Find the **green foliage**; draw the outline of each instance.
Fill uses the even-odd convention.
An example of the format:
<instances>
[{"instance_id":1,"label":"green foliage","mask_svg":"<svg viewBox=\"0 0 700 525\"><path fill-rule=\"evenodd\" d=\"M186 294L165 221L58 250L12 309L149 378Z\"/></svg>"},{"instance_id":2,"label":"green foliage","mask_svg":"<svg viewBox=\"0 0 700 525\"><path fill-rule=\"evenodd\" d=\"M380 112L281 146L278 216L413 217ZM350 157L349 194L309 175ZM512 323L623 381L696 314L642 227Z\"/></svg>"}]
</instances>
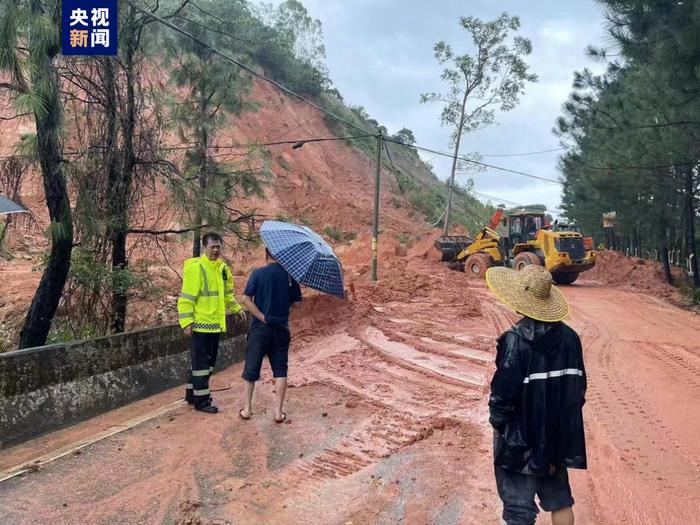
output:
<instances>
[{"instance_id":1,"label":"green foliage","mask_svg":"<svg viewBox=\"0 0 700 525\"><path fill-rule=\"evenodd\" d=\"M129 267L122 269L113 269L110 264L99 261L91 250L76 247L72 253L70 270L59 309L66 314L58 316L53 320L46 344L63 342L105 335L110 332L111 297L114 291L132 296L137 293L155 295L160 291L151 285L145 268ZM41 266L46 267L47 257L45 253Z\"/></svg>"},{"instance_id":2,"label":"green foliage","mask_svg":"<svg viewBox=\"0 0 700 525\"><path fill-rule=\"evenodd\" d=\"M213 132L224 122L226 112L238 114L245 108L245 100L250 88L248 77L241 74L239 67L215 54L208 48L179 33L170 32L163 35L164 45L169 51L170 64L172 68L170 80L176 87L186 89L185 96L178 97L173 107L173 119L178 123L181 137L187 139L186 130L191 129L198 135ZM214 23L214 19L206 13L190 6L184 10L181 27L191 34L217 48L221 48L231 43L226 35L218 35L208 29L210 23ZM211 3L207 7L221 16L227 15L229 2L219 0Z\"/></svg>"},{"instance_id":3,"label":"green foliage","mask_svg":"<svg viewBox=\"0 0 700 525\"><path fill-rule=\"evenodd\" d=\"M38 143L43 146L38 152L45 192L44 196L53 224L51 254L51 293L39 293L34 296L21 333L20 347L28 347L44 344L51 320L40 312L54 312L64 285L73 242L73 234L70 203L65 180L61 139L62 129L61 115L63 107L55 58L60 50L60 3L55 0L16 0L0 9L0 74L14 104L21 106L26 111L34 114Z\"/></svg>"},{"instance_id":4,"label":"green foliage","mask_svg":"<svg viewBox=\"0 0 700 525\"><path fill-rule=\"evenodd\" d=\"M395 173L398 182L411 206L424 215L429 222L433 222L442 215L446 205L447 190L445 184L436 178L429 182L423 182L401 171ZM472 232L481 229L488 220L493 211L493 207L484 204L469 194L468 188L455 186L454 190L453 215L453 223L461 225Z\"/></svg>"},{"instance_id":5,"label":"green foliage","mask_svg":"<svg viewBox=\"0 0 700 525\"><path fill-rule=\"evenodd\" d=\"M395 134L391 138L400 142L407 145L411 146L415 144L416 142L415 136L411 130L406 128L402 128Z\"/></svg>"},{"instance_id":6,"label":"green foliage","mask_svg":"<svg viewBox=\"0 0 700 525\"><path fill-rule=\"evenodd\" d=\"M508 112L516 107L527 83L537 81L537 76L528 72L529 67L523 59L533 51L529 39L515 35L509 43L509 37L520 28L519 18L504 13L495 20L486 22L474 17L460 17L459 24L469 35L478 54L456 54L450 45L442 40L434 45L435 57L441 65L446 65L441 78L448 84L448 91L444 94L428 93L421 95L421 102L442 102L444 106L441 116L442 123L454 128L453 142L459 142L462 132L468 132L483 128L493 123L495 116L494 106ZM469 106L473 99L477 102Z\"/></svg>"},{"instance_id":7,"label":"green foliage","mask_svg":"<svg viewBox=\"0 0 700 525\"><path fill-rule=\"evenodd\" d=\"M344 232L340 229L333 225L327 227L323 230L323 234L329 239L337 243L344 242L350 242L356 238L356 234L353 232Z\"/></svg>"},{"instance_id":8,"label":"green foliage","mask_svg":"<svg viewBox=\"0 0 700 525\"><path fill-rule=\"evenodd\" d=\"M98 327L93 324L87 323L81 325L77 331L73 328L73 324L67 317L56 317L53 321L46 341L46 345L65 343L78 340L82 340L97 337L104 334L100 333Z\"/></svg>"},{"instance_id":9,"label":"green foliage","mask_svg":"<svg viewBox=\"0 0 700 525\"><path fill-rule=\"evenodd\" d=\"M406 232L402 232L397 236L397 241L398 239L399 243L405 246L410 246L414 240L414 236Z\"/></svg>"},{"instance_id":10,"label":"green foliage","mask_svg":"<svg viewBox=\"0 0 700 525\"><path fill-rule=\"evenodd\" d=\"M144 286L147 282L145 274L139 274L135 268L119 269L112 269L109 265L95 262L91 253L77 247L73 253L69 275L69 279L72 285L78 289L93 293L103 293L113 289L125 293Z\"/></svg>"},{"instance_id":11,"label":"green foliage","mask_svg":"<svg viewBox=\"0 0 700 525\"><path fill-rule=\"evenodd\" d=\"M334 226L330 226L325 228L323 232L325 236L336 242L341 242L344 237L343 232Z\"/></svg>"},{"instance_id":12,"label":"green foliage","mask_svg":"<svg viewBox=\"0 0 700 525\"><path fill-rule=\"evenodd\" d=\"M277 81L296 92L312 96L319 96L329 84L325 61L325 50L320 20L312 19L302 4L295 0L288 0L276 6L269 4L263 4L240 20L248 30L248 46L247 53L252 61L260 66Z\"/></svg>"},{"instance_id":13,"label":"green foliage","mask_svg":"<svg viewBox=\"0 0 700 525\"><path fill-rule=\"evenodd\" d=\"M165 33L161 39L172 67L171 82L184 94L171 101L173 123L181 140L191 146L185 153L182 177L169 181L173 195L191 224L195 227L195 238L200 224L248 238L241 226L253 212L244 212L229 203L235 198L262 194L263 185L269 180L270 154L265 149L251 148L241 161L222 160L213 150L228 117L256 107L248 101L252 84L249 77L236 65L214 53L208 48L181 34ZM206 4L206 9L194 4L187 5L180 13L181 26L193 35L219 49L240 49L240 53L252 53L250 42L237 36L240 31L265 30L265 26L250 11L247 3L242 1L214 0Z\"/></svg>"},{"instance_id":14,"label":"green foliage","mask_svg":"<svg viewBox=\"0 0 700 525\"><path fill-rule=\"evenodd\" d=\"M341 99L329 93L324 93L321 97L322 106L327 110L362 129L375 133L379 131L378 126L369 121L369 117L363 108L349 108L343 103ZM354 136L362 133L357 129L352 127L336 119L326 115L324 118L325 123L333 135L340 137L345 136ZM376 158L377 141L375 137L364 137L347 142L349 145L361 151L369 158Z\"/></svg>"},{"instance_id":15,"label":"green foliage","mask_svg":"<svg viewBox=\"0 0 700 525\"><path fill-rule=\"evenodd\" d=\"M296 58L303 63L314 68L320 73L325 73L325 50L321 21L311 18L302 3L296 0L286 0L279 5L274 13L274 27L279 35L277 43L291 50Z\"/></svg>"},{"instance_id":16,"label":"green foliage","mask_svg":"<svg viewBox=\"0 0 700 525\"><path fill-rule=\"evenodd\" d=\"M575 74L573 91L555 130L571 148L562 156L560 165L564 178L563 206L567 216L588 232L595 235L597 243L605 240L602 229L602 213L617 211L616 233L619 238L618 247L653 251L671 248L687 255L696 251L694 233L697 221L698 166L700 155L700 71L697 67L697 57L700 52L696 26L700 16L700 5L696 2L660 2L603 0L609 19L608 32L623 60L613 59L604 75L597 77L587 70ZM601 61L609 58L607 49L590 49L591 54Z\"/></svg>"}]
</instances>

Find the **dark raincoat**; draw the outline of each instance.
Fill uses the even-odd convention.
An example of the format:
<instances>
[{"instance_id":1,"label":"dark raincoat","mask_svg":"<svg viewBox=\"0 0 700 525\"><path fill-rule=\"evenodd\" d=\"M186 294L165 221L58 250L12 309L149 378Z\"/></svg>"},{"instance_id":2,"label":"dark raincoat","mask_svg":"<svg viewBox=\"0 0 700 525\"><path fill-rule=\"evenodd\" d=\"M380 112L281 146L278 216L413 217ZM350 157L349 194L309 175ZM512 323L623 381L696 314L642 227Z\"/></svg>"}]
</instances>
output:
<instances>
[{"instance_id":1,"label":"dark raincoat","mask_svg":"<svg viewBox=\"0 0 700 525\"><path fill-rule=\"evenodd\" d=\"M495 442L495 465L532 475L548 475L550 465L583 469L587 466L582 412L587 384L580 340L575 332L562 322L546 323L524 318L499 338L496 358L497 370L491 383L491 394L489 399L490 423L502 437Z\"/></svg>"}]
</instances>

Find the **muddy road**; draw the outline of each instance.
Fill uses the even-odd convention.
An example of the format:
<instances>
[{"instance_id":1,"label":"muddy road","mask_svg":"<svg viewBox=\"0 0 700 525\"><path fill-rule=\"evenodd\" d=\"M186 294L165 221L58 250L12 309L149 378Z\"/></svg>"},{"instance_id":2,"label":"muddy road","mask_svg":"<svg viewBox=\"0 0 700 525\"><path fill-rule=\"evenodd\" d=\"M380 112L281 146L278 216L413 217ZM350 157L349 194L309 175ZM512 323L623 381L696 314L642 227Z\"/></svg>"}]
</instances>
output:
<instances>
[{"instance_id":1,"label":"muddy road","mask_svg":"<svg viewBox=\"0 0 700 525\"><path fill-rule=\"evenodd\" d=\"M484 284L420 258L396 258L381 268L382 282L376 286L358 279L355 285L355 300L341 305L324 298L310 299L292 324L296 335L291 352L288 424L278 425L272 422L273 383L267 368L256 394L253 419L244 423L236 414L240 404L240 364L214 376L215 399L223 412L216 416L202 415L179 403L180 389L170 391L0 454L0 471L60 449L70 452L62 458L0 483L0 523L215 523L424 524L499 524L500 506L493 480L486 400L493 364L495 339L516 317L492 299ZM586 410L590 470L571 472L578 523L625 524L695 524L700 506L700 427L697 400L700 396L700 318L660 300L585 282L564 289L572 305L572 324L582 335L590 388ZM140 418L143 422L72 453L75 443Z\"/></svg>"},{"instance_id":2,"label":"muddy road","mask_svg":"<svg viewBox=\"0 0 700 525\"><path fill-rule=\"evenodd\" d=\"M587 523L675 524L698 523L700 508L700 410L697 405L700 394L700 317L645 295L621 292L585 284L567 289L567 296L573 307L572 324L583 336L587 371L590 378L586 409L588 454L591 459L588 471L574 478L580 513Z\"/></svg>"}]
</instances>

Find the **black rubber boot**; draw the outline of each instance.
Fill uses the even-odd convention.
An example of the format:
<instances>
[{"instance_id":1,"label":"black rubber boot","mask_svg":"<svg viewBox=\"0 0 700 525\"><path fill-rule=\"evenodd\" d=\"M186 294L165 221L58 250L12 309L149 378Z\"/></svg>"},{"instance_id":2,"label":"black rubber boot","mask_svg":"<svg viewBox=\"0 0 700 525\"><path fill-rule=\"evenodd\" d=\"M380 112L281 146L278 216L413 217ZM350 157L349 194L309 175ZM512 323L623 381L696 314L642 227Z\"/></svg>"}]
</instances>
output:
<instances>
[{"instance_id":1,"label":"black rubber boot","mask_svg":"<svg viewBox=\"0 0 700 525\"><path fill-rule=\"evenodd\" d=\"M195 410L200 411L211 414L215 414L219 412L218 408L216 406L212 405L206 405L206 406L199 408L195 408Z\"/></svg>"}]
</instances>

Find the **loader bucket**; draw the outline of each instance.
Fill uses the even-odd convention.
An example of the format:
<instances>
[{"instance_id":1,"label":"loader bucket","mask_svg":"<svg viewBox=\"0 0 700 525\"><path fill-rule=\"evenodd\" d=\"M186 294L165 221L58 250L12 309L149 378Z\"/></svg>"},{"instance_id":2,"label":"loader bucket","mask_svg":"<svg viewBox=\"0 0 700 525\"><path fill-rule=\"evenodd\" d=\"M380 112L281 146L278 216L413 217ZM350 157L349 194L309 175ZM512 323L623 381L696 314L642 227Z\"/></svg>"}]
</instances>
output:
<instances>
[{"instance_id":1,"label":"loader bucket","mask_svg":"<svg viewBox=\"0 0 700 525\"><path fill-rule=\"evenodd\" d=\"M434 245L442 254L441 261L446 262L455 261L458 254L474 241L469 236L441 236L436 240Z\"/></svg>"}]
</instances>

